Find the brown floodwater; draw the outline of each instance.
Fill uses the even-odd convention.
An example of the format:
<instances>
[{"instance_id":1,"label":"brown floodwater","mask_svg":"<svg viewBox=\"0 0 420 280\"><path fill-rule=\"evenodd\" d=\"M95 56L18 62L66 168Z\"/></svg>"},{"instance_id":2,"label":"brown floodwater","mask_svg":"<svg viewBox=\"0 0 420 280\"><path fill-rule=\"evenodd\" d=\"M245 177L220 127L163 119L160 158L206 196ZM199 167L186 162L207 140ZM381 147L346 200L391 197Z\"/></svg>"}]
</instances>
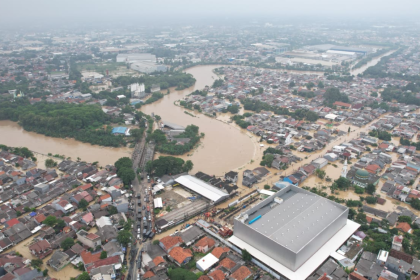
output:
<instances>
[{"instance_id":1,"label":"brown floodwater","mask_svg":"<svg viewBox=\"0 0 420 280\"><path fill-rule=\"evenodd\" d=\"M395 49L394 51L390 51L380 56L373 59L366 64L362 66L359 68L354 69L350 71L350 74L356 76L359 74L361 74L368 68L372 66L375 66L383 57L388 56L395 52Z\"/></svg>"},{"instance_id":2,"label":"brown floodwater","mask_svg":"<svg viewBox=\"0 0 420 280\"><path fill-rule=\"evenodd\" d=\"M49 137L32 132L25 131L18 123L10 121L0 121L0 144L15 147L26 147L31 150L43 154L49 154L47 153L63 155L66 157L70 157L75 161L78 157L85 161L90 162L98 161L101 165L114 164L116 160L122 157L131 155L131 149L125 148L115 148L103 147L80 142L73 139L65 139ZM61 161L59 158L55 161Z\"/></svg>"},{"instance_id":3,"label":"brown floodwater","mask_svg":"<svg viewBox=\"0 0 420 280\"><path fill-rule=\"evenodd\" d=\"M181 99L193 91L203 89L206 85L211 86L218 77L212 70L219 66L211 65L209 66L198 66L186 70L186 72L192 74L197 81L193 87L180 91L172 90L170 94L166 95L160 100L151 104L143 106L141 109L144 113L149 114L153 113L161 116L162 121L166 121L180 125L185 126L192 124L197 125L201 132L205 133L205 137L201 141L198 147L194 150L180 157L186 160L191 160L194 164L194 168L191 173L202 171L211 175L221 176L224 173L243 165L250 161L253 157L255 152L255 146L253 142L252 136L247 134L247 132L224 122L198 113L192 113L197 117L193 117L185 113L186 109L175 105L174 102ZM156 153L156 157L163 154Z\"/></svg>"}]
</instances>

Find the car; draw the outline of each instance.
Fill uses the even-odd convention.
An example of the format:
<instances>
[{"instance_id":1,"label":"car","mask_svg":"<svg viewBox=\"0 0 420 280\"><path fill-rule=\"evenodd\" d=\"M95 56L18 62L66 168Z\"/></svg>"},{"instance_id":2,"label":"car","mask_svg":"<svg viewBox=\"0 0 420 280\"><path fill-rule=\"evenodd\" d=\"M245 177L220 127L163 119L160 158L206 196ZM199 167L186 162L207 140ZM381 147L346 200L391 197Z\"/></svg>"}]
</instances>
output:
<instances>
[{"instance_id":1,"label":"car","mask_svg":"<svg viewBox=\"0 0 420 280\"><path fill-rule=\"evenodd\" d=\"M143 238L142 241L143 243L147 241L147 238Z\"/></svg>"},{"instance_id":2,"label":"car","mask_svg":"<svg viewBox=\"0 0 420 280\"><path fill-rule=\"evenodd\" d=\"M158 178L157 181L159 183L163 182L161 180L161 179Z\"/></svg>"},{"instance_id":3,"label":"car","mask_svg":"<svg viewBox=\"0 0 420 280\"><path fill-rule=\"evenodd\" d=\"M143 204L142 209L143 210L147 209L146 208Z\"/></svg>"},{"instance_id":4,"label":"car","mask_svg":"<svg viewBox=\"0 0 420 280\"><path fill-rule=\"evenodd\" d=\"M141 235L139 233L137 236L138 241L139 240L141 240Z\"/></svg>"}]
</instances>

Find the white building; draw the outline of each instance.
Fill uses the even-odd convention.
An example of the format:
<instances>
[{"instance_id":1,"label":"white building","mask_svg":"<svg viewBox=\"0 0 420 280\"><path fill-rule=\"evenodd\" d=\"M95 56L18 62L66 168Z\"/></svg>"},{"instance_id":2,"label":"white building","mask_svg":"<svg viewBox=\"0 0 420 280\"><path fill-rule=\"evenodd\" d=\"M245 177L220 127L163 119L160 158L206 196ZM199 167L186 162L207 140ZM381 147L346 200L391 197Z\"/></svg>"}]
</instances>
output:
<instances>
[{"instance_id":1,"label":"white building","mask_svg":"<svg viewBox=\"0 0 420 280\"><path fill-rule=\"evenodd\" d=\"M130 85L129 88L131 91L131 97L134 98L141 98L145 96L145 87L144 83L138 84L140 83L134 83Z\"/></svg>"}]
</instances>

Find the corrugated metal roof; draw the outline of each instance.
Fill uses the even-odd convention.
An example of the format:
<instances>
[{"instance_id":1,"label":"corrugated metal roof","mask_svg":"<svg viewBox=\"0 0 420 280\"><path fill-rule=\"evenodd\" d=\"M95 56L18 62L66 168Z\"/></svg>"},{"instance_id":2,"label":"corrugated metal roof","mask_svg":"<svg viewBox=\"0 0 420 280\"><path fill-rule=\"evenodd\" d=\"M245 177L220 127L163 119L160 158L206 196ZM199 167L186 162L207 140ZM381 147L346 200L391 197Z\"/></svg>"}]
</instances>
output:
<instances>
[{"instance_id":1,"label":"corrugated metal roof","mask_svg":"<svg viewBox=\"0 0 420 280\"><path fill-rule=\"evenodd\" d=\"M313 255L301 266L295 271L293 271L265 254L265 253L250 245L234 235L228 240L230 242L241 249L245 249L253 256L277 272L291 280L297 280L306 279L316 269L334 252L361 226L351 220L347 220L347 224L341 229L330 239Z\"/></svg>"},{"instance_id":2,"label":"corrugated metal roof","mask_svg":"<svg viewBox=\"0 0 420 280\"><path fill-rule=\"evenodd\" d=\"M225 192L197 178L190 175L183 175L174 180L176 181L176 182L181 184L187 188L212 201L216 202L220 201L229 196L228 193Z\"/></svg>"}]
</instances>

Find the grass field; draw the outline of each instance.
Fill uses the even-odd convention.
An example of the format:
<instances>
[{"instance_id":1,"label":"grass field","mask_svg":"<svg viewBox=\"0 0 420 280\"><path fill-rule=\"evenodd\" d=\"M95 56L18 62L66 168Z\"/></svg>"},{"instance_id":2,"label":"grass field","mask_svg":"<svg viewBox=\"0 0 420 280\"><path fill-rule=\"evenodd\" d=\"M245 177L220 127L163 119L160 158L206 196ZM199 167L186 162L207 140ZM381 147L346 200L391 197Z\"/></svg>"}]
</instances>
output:
<instances>
[{"instance_id":1,"label":"grass field","mask_svg":"<svg viewBox=\"0 0 420 280\"><path fill-rule=\"evenodd\" d=\"M105 70L114 71L118 69L118 67L125 66L125 63L110 62L108 63L97 64L85 63L81 63L77 64L77 70L80 71L92 71L104 74L105 74Z\"/></svg>"}]
</instances>

